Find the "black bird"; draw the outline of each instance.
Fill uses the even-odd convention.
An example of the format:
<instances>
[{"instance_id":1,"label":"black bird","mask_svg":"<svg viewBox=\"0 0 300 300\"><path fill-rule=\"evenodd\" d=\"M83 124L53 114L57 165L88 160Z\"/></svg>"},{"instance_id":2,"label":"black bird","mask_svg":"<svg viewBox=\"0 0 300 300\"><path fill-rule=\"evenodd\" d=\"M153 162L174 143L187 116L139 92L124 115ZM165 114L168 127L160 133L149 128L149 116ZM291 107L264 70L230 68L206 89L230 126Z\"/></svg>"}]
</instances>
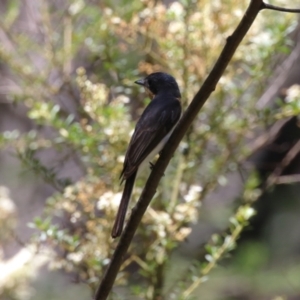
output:
<instances>
[{"instance_id":1,"label":"black bird","mask_svg":"<svg viewBox=\"0 0 300 300\"><path fill-rule=\"evenodd\" d=\"M122 232L127 209L137 174L148 162L152 165L150 161L155 155L161 151L171 134L181 115L181 105L180 100L181 96L177 82L171 75L160 72L155 72L142 79L135 81L135 83L143 86L150 97L151 101L144 111L137 123L126 153L123 169L120 176L121 182L125 181L125 185L122 197L111 235L114 238L120 236Z\"/></svg>"}]
</instances>

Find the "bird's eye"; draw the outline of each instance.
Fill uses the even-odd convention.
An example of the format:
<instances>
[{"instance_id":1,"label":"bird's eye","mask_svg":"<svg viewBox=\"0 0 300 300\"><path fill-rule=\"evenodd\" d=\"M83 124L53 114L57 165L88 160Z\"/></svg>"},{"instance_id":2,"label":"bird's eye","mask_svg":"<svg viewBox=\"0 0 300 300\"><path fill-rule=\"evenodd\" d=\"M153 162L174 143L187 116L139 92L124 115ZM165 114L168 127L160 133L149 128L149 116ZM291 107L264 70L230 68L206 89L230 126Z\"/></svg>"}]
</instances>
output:
<instances>
[{"instance_id":1,"label":"bird's eye","mask_svg":"<svg viewBox=\"0 0 300 300\"><path fill-rule=\"evenodd\" d=\"M149 79L147 81L147 86L150 87L152 86L152 81L153 80Z\"/></svg>"},{"instance_id":2,"label":"bird's eye","mask_svg":"<svg viewBox=\"0 0 300 300\"><path fill-rule=\"evenodd\" d=\"M158 93L157 92L157 88L154 81L150 79L150 80L147 81L147 86L150 91L154 94Z\"/></svg>"}]
</instances>

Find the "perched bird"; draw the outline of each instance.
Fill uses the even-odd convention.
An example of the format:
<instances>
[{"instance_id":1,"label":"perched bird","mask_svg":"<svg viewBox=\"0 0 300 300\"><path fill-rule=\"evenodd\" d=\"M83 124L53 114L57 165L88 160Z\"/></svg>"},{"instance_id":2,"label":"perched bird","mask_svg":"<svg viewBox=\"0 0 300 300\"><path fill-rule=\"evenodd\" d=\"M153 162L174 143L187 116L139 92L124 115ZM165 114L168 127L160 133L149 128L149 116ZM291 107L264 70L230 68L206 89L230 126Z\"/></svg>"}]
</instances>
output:
<instances>
[{"instance_id":1,"label":"perched bird","mask_svg":"<svg viewBox=\"0 0 300 300\"><path fill-rule=\"evenodd\" d=\"M181 115L181 105L180 100L181 96L177 82L171 75L160 72L155 72L142 79L135 81L136 84L143 86L150 97L151 101L144 111L137 123L126 153L123 169L120 176L121 182L125 181L125 185L118 211L112 231L111 236L115 238L121 235L128 205L130 199L137 173L148 163L152 166L150 161L155 155L161 151L171 134Z\"/></svg>"}]
</instances>

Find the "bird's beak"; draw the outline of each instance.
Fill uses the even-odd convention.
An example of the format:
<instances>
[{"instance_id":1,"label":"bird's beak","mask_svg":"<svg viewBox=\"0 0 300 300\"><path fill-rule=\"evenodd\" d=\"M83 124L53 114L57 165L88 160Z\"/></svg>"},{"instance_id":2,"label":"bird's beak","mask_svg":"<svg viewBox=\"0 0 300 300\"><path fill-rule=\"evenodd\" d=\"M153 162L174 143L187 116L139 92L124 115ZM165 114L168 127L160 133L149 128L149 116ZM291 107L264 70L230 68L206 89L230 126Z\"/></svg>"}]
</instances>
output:
<instances>
[{"instance_id":1,"label":"bird's beak","mask_svg":"<svg viewBox=\"0 0 300 300\"><path fill-rule=\"evenodd\" d=\"M144 79L140 79L134 82L135 83L139 85L144 86L145 86L145 80Z\"/></svg>"}]
</instances>

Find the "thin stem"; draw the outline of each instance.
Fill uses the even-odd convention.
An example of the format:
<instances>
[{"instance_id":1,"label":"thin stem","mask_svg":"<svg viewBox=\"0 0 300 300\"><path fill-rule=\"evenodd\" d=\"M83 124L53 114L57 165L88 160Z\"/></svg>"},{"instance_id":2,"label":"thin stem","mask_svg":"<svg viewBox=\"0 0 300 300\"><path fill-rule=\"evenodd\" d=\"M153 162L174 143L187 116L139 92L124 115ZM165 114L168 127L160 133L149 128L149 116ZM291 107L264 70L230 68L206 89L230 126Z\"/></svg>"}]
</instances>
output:
<instances>
[{"instance_id":1,"label":"thin stem","mask_svg":"<svg viewBox=\"0 0 300 300\"><path fill-rule=\"evenodd\" d=\"M295 9L285 8L277 6L276 6L266 3L263 2L262 7L262 9L267 9L276 11L285 12L296 13L300 13L300 9Z\"/></svg>"},{"instance_id":2,"label":"thin stem","mask_svg":"<svg viewBox=\"0 0 300 300\"><path fill-rule=\"evenodd\" d=\"M201 283L205 281L205 277L216 265L219 260L228 249L229 246L236 242L236 241L240 235L240 234L245 226L241 224L239 224L234 230L231 234L228 239L225 239L222 245L218 250L213 256L211 261L207 264L205 268L202 270L200 278L197 279L183 294L183 299L186 299Z\"/></svg>"}]
</instances>

